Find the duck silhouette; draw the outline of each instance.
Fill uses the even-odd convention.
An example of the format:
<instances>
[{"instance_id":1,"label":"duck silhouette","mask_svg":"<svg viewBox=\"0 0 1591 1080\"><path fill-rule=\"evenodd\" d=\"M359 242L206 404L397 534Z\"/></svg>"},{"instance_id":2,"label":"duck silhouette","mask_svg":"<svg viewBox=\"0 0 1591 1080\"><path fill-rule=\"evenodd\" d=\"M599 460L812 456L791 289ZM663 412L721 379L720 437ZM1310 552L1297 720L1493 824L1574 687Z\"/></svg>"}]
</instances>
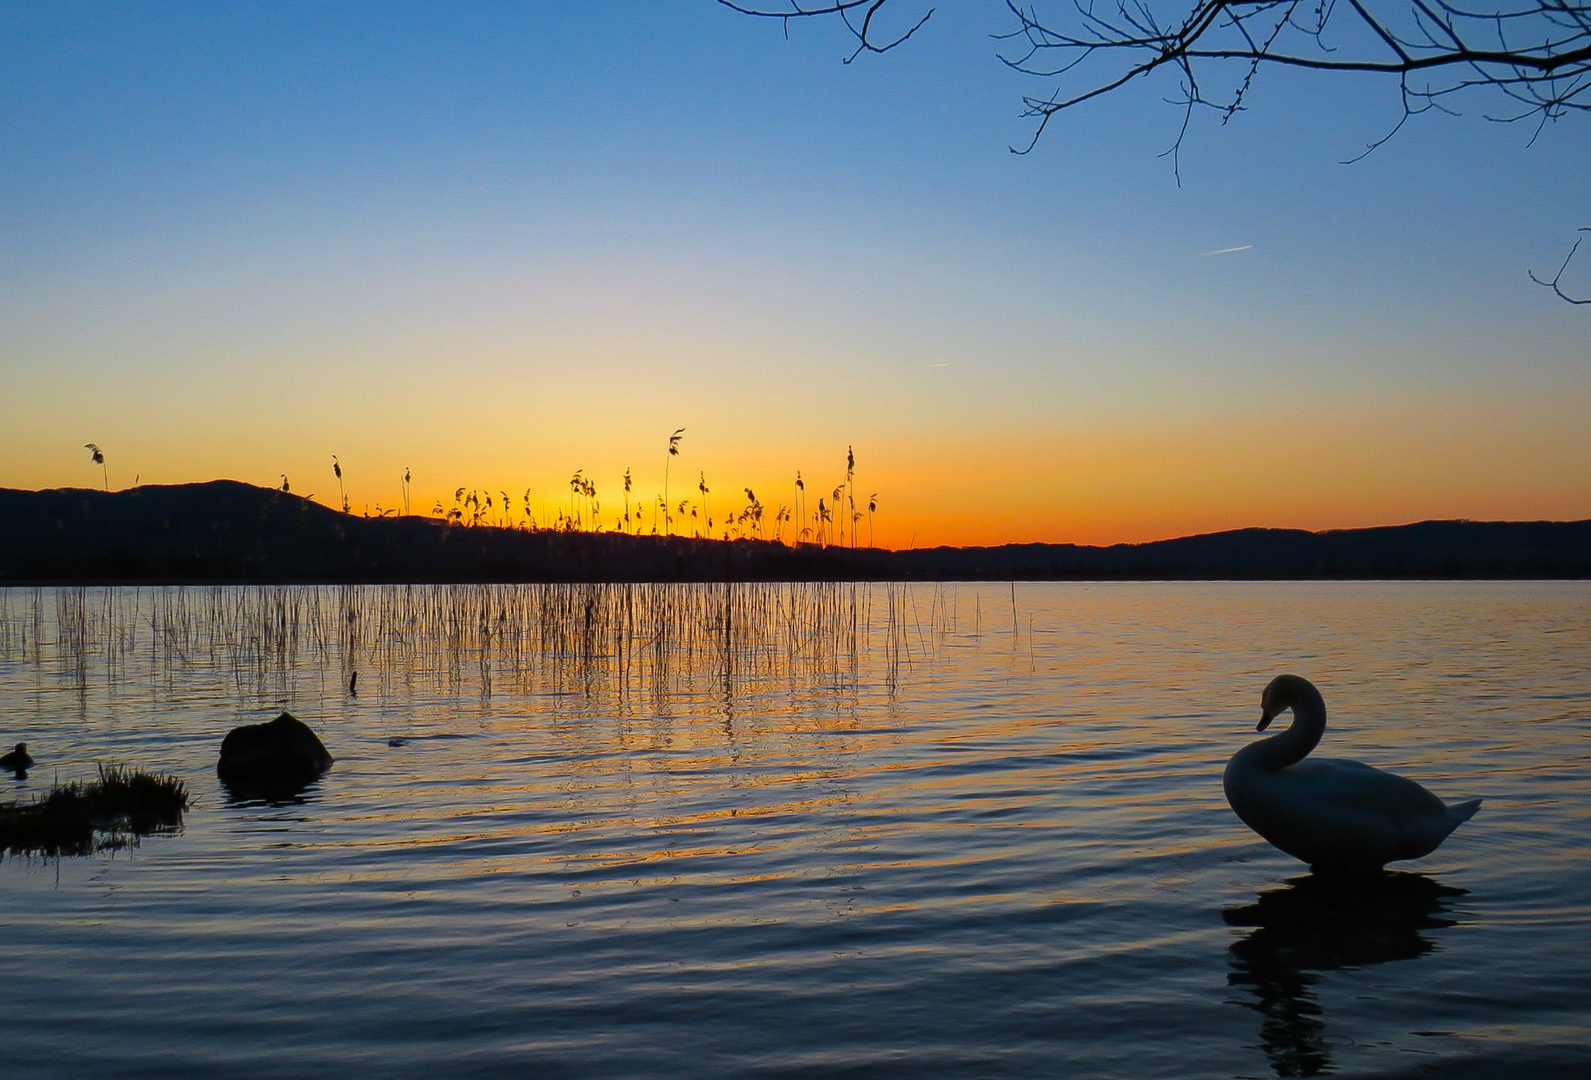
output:
<instances>
[{"instance_id":1,"label":"duck silhouette","mask_svg":"<svg viewBox=\"0 0 1591 1080\"><path fill-rule=\"evenodd\" d=\"M0 757L0 768L14 772L20 775L33 766L34 760L28 752L26 743L18 743L12 751Z\"/></svg>"}]
</instances>

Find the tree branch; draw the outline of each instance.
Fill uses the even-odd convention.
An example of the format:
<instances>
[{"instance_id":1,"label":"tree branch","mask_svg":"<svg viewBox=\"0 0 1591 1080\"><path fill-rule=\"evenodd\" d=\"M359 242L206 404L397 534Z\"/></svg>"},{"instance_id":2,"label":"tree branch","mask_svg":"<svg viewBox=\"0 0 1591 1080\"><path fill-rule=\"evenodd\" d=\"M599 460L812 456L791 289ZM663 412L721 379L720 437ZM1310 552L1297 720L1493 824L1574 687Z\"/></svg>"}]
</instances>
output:
<instances>
[{"instance_id":1,"label":"tree branch","mask_svg":"<svg viewBox=\"0 0 1591 1080\"><path fill-rule=\"evenodd\" d=\"M797 0L790 0L787 6L775 7L737 2L737 0L717 0L721 5L742 14L763 18L779 19L787 24L790 19L823 16L837 16L845 22L847 28L858 41L858 48L844 60L848 64L864 52L885 53L909 40L932 16L934 9L930 8L905 32L882 42L875 40L872 35L873 19L888 4L889 0L836 0L832 2L804 6ZM851 21L853 15L859 8L864 11L860 27Z\"/></svg>"},{"instance_id":2,"label":"tree branch","mask_svg":"<svg viewBox=\"0 0 1591 1080\"><path fill-rule=\"evenodd\" d=\"M1491 94L1511 103L1508 112L1486 119L1511 123L1535 117L1539 130L1570 113L1591 111L1591 0L1493 0L1490 8L1473 9L1453 0L1342 0L1234 0L1044 0L1067 17L1059 23L1016 0L1003 0L1016 26L995 39L1020 44L999 59L1015 71L1051 83L1047 93L1023 95L1023 115L1035 121L1029 141L1012 152L1031 152L1055 116L1168 68L1177 72L1182 121L1169 155L1175 171L1195 106L1213 107L1228 121L1245 106L1259 71L1270 68L1395 77L1403 114L1389 132L1371 142L1357 160L1391 139L1410 117L1432 110L1452 113L1457 100L1471 94ZM847 63L865 51L882 53L901 45L926 24L935 9L927 8L904 33L880 39L874 27L885 6L921 8L918 0L721 0L722 5L747 15L784 20L829 16L840 18L858 42ZM1576 296L1560 284L1585 237L1580 236L1552 278L1529 277L1568 303L1591 304L1591 296Z\"/></svg>"},{"instance_id":3,"label":"tree branch","mask_svg":"<svg viewBox=\"0 0 1591 1080\"><path fill-rule=\"evenodd\" d=\"M1560 285L1561 279L1577 252L1584 239L1584 236L1576 239L1565 259L1551 279L1543 279L1536 276L1533 271L1527 271L1531 280L1539 285L1550 289L1561 299L1571 304L1580 305L1591 305L1591 297L1577 297L1566 292ZM1591 226L1578 230L1583 233L1591 233Z\"/></svg>"}]
</instances>

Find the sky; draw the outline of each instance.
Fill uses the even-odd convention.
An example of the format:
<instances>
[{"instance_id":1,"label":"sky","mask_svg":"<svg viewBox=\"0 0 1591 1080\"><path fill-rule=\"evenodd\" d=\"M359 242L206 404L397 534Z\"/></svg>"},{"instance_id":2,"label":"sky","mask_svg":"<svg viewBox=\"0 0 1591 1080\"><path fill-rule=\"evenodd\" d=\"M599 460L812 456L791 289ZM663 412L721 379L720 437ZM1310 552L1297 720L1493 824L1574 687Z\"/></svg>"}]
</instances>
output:
<instances>
[{"instance_id":1,"label":"sky","mask_svg":"<svg viewBox=\"0 0 1591 1080\"><path fill-rule=\"evenodd\" d=\"M858 538L891 547L1038 541L1110 544L1246 526L1341 528L1437 519L1591 518L1591 311L1563 303L1526 276L1553 272L1590 216L1591 117L1545 126L1488 122L1485 99L1415 119L1369 157L1344 165L1398 120L1395 87L1375 79L1266 72L1237 117L1196 116L1173 169L1175 84L1142 81L1055 119L1030 154L1021 97L1048 87L998 59L1011 16L1001 0L944 3L906 46L844 64L853 46L839 23L756 21L706 0L584 3L0 3L0 487L95 487L232 478L339 501L334 454L354 513L401 509L405 469L415 513L452 505L458 487L509 495L544 524L568 504L575 469L595 483L606 528L623 512L622 474L632 471L635 501L694 499L719 523L754 491L771 519L803 475L810 507L841 482L854 452L856 499L878 493ZM1591 257L1571 269L1591 294Z\"/></svg>"}]
</instances>

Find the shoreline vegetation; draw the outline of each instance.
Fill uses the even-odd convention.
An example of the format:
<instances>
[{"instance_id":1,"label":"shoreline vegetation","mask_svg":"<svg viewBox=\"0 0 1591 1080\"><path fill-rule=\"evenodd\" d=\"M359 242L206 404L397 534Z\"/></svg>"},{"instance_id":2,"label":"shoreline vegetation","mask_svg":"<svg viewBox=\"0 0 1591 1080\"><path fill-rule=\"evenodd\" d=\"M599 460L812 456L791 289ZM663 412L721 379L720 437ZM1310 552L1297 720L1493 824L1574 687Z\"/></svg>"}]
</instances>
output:
<instances>
[{"instance_id":1,"label":"shoreline vegetation","mask_svg":"<svg viewBox=\"0 0 1591 1080\"><path fill-rule=\"evenodd\" d=\"M56 785L33 801L0 804L0 854L32 856L83 855L137 845L140 838L156 833L173 832L181 827L184 813L193 804L184 782L175 776L155 775L122 765L100 766L96 779Z\"/></svg>"},{"instance_id":2,"label":"shoreline vegetation","mask_svg":"<svg viewBox=\"0 0 1591 1080\"><path fill-rule=\"evenodd\" d=\"M21 490L0 488L0 586L70 584L664 582L707 581L1539 578L1591 578L1591 522L1430 522L1334 531L1250 528L1144 543L1101 547L1036 543L901 551L774 539L711 539L690 536L514 528L419 516L362 517L337 511L280 489L220 480L182 485L148 485L112 492L83 489Z\"/></svg>"}]
</instances>

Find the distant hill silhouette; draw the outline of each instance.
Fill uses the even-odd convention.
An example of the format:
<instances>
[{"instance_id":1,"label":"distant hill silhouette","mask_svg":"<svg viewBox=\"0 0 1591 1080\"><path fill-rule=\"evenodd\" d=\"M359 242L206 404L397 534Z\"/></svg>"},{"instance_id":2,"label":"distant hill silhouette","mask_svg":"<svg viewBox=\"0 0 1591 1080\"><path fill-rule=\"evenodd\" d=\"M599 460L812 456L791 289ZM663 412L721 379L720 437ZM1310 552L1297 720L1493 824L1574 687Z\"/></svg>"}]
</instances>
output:
<instances>
[{"instance_id":1,"label":"distant hill silhouette","mask_svg":"<svg viewBox=\"0 0 1591 1080\"><path fill-rule=\"evenodd\" d=\"M370 582L816 580L1447 578L1591 578L1591 522L1429 522L1406 525L1320 532L1251 528L1148 543L1094 547L1054 543L891 551L695 539L463 527L425 518L365 518L340 513L292 494L226 480L195 484L141 487L112 493L86 489L0 490L0 584L104 582Z\"/></svg>"}]
</instances>

